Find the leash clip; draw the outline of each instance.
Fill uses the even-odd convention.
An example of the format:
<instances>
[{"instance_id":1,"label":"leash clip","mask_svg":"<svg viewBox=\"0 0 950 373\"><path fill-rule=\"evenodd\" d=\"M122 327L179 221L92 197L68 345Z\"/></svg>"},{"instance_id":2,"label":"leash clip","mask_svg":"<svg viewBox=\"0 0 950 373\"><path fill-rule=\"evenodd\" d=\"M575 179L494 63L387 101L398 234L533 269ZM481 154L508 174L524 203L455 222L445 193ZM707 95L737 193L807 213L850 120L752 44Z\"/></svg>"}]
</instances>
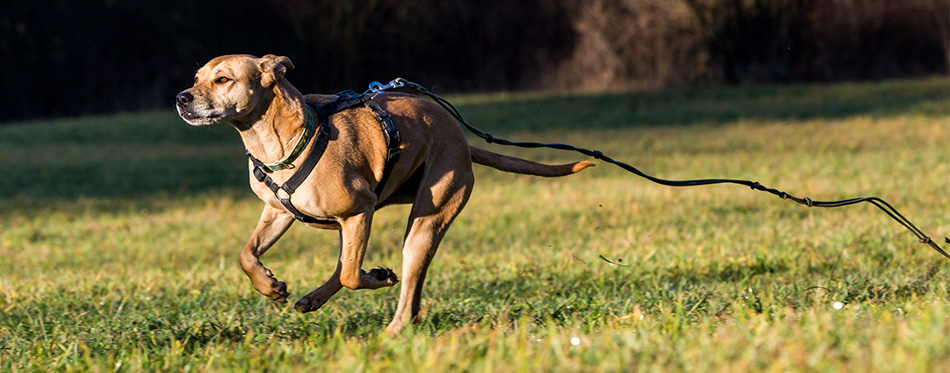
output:
<instances>
[{"instance_id":1,"label":"leash clip","mask_svg":"<svg viewBox=\"0 0 950 373\"><path fill-rule=\"evenodd\" d=\"M369 84L369 88L366 93L373 92L379 92L383 90L384 90L385 86L381 83L377 81L374 81Z\"/></svg>"},{"instance_id":2,"label":"leash clip","mask_svg":"<svg viewBox=\"0 0 950 373\"><path fill-rule=\"evenodd\" d=\"M374 93L371 99L376 97L379 94L387 90L404 87L405 83L400 79L402 78L397 78L384 85L378 81L374 81L370 83L368 89L364 94Z\"/></svg>"}]
</instances>

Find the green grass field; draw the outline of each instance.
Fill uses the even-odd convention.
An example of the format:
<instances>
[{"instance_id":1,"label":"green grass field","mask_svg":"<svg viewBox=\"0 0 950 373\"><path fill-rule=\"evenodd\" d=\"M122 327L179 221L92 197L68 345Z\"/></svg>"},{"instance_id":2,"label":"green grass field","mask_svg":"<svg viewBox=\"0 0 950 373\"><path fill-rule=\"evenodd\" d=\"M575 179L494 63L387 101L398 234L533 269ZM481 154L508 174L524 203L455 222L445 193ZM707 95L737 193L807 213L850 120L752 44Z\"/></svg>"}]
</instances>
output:
<instances>
[{"instance_id":1,"label":"green grass field","mask_svg":"<svg viewBox=\"0 0 950 373\"><path fill-rule=\"evenodd\" d=\"M478 166L474 196L447 236L428 274L421 322L394 340L381 332L395 310L398 288L341 292L319 311L301 316L288 304L275 304L255 292L237 264L238 253L258 220L261 204L249 190L241 139L231 127L191 128L170 111L7 124L0 131L0 370L159 371L586 371L676 370L707 371L950 371L950 263L869 204L835 209L808 209L744 187L724 186L678 189L655 185L606 164L567 178L546 179L507 174ZM800 196L826 200L872 195L886 199L941 244L950 231L950 83L945 77L924 80L815 86L809 85L688 89L641 93L583 94L494 94L451 98L473 124L511 140L563 142L596 149L664 178L730 177L755 180ZM294 226L262 260L299 297L323 282L334 269L338 248L336 233ZM400 247L408 208L399 206L377 212L365 267L390 266L400 274ZM492 150L545 162L580 160L574 153L485 146Z\"/></svg>"}]
</instances>

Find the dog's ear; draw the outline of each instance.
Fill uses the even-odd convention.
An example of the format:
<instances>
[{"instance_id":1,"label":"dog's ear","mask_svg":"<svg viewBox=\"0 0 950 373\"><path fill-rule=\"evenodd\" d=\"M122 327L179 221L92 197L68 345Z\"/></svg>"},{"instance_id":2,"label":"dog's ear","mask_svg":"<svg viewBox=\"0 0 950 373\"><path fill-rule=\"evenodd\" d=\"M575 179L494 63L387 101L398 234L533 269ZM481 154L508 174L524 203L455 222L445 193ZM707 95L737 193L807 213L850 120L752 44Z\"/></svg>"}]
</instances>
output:
<instances>
[{"instance_id":1,"label":"dog's ear","mask_svg":"<svg viewBox=\"0 0 950 373\"><path fill-rule=\"evenodd\" d=\"M294 69L294 65L288 57L284 56L278 56L269 54L262 57L259 63L259 67L261 74L261 84L265 87L270 88L284 77L286 71Z\"/></svg>"}]
</instances>

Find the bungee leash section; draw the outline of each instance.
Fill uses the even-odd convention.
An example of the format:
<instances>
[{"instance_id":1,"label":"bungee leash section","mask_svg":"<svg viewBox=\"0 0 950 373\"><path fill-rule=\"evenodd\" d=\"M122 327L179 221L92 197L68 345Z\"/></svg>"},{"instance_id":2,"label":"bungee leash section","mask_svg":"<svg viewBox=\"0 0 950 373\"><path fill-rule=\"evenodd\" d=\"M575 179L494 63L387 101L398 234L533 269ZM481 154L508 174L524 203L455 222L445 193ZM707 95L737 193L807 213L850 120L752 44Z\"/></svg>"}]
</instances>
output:
<instances>
[{"instance_id":1,"label":"bungee leash section","mask_svg":"<svg viewBox=\"0 0 950 373\"><path fill-rule=\"evenodd\" d=\"M613 159L605 155L600 151L581 148L566 144L554 143L516 142L494 137L491 133L482 131L466 121L461 114L450 102L438 95L431 92L419 84L401 78L397 78L384 85L378 82L371 83L365 94L373 93L373 97L384 91L405 87L416 91L428 97L448 111L460 124L477 136L489 143L527 148L550 148L577 152L620 167L625 170L655 183L667 186L680 187L696 186L718 184L735 184L747 186L754 190L763 191L808 207L819 207L830 208L851 205L863 202L869 203L880 209L915 235L920 242L928 245L949 260L950 255L938 246L935 242L895 208L885 201L876 197L862 197L842 200L828 201L818 201L805 197L800 198L779 190L767 187L757 182L747 180L729 179L667 180L651 176L628 164ZM946 243L950 244L950 238L945 238Z\"/></svg>"}]
</instances>

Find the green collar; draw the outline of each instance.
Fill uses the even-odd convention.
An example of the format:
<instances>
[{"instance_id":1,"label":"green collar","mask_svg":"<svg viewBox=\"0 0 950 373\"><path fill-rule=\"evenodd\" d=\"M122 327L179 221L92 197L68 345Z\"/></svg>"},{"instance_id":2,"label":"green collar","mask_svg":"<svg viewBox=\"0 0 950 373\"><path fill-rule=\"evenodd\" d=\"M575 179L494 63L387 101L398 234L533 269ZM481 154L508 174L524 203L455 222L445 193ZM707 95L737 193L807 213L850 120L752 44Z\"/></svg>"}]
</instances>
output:
<instances>
[{"instance_id":1,"label":"green collar","mask_svg":"<svg viewBox=\"0 0 950 373\"><path fill-rule=\"evenodd\" d=\"M298 140L296 145L290 154L284 159L276 163L270 164L264 164L261 168L268 173L280 170L294 168L293 162L302 152L306 146L314 136L314 118L309 103L305 103L306 116L305 127L303 132Z\"/></svg>"}]
</instances>

